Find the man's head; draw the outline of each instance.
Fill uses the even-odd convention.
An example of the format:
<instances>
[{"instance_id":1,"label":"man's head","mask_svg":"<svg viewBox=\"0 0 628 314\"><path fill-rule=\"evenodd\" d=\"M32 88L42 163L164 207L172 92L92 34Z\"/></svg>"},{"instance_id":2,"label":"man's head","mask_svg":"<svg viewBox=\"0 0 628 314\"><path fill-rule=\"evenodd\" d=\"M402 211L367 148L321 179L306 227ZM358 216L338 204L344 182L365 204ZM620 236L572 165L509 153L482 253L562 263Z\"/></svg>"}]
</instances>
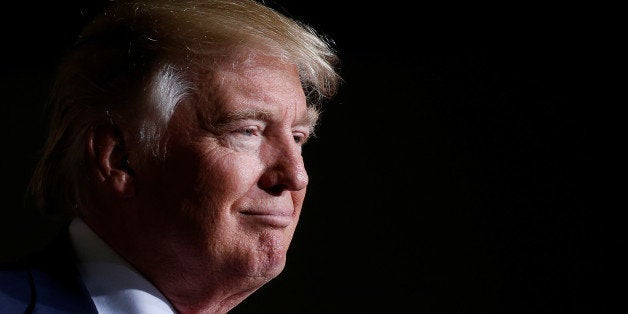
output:
<instances>
[{"instance_id":1,"label":"man's head","mask_svg":"<svg viewBox=\"0 0 628 314\"><path fill-rule=\"evenodd\" d=\"M223 309L229 309L280 272L303 204L308 179L301 155L301 147L314 130L321 100L333 96L339 79L335 71L336 57L326 42L310 29L284 17L254 1L115 1L84 30L60 67L52 100L50 134L32 186L42 205L50 211L69 211L81 217L111 246L146 276L181 310L200 309L217 301Z\"/></svg>"}]
</instances>

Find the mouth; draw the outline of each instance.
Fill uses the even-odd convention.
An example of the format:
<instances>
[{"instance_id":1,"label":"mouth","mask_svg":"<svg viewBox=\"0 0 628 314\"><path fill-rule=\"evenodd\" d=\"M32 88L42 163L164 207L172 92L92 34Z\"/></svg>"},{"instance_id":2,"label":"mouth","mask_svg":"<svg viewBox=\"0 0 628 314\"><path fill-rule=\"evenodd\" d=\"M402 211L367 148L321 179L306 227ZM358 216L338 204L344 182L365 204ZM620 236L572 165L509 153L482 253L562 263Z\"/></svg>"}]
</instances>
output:
<instances>
[{"instance_id":1,"label":"mouth","mask_svg":"<svg viewBox=\"0 0 628 314\"><path fill-rule=\"evenodd\" d=\"M263 225L275 228L284 228L288 226L292 223L292 215L287 213L270 213L266 212L246 211L241 211L240 213L242 217L252 222Z\"/></svg>"}]
</instances>

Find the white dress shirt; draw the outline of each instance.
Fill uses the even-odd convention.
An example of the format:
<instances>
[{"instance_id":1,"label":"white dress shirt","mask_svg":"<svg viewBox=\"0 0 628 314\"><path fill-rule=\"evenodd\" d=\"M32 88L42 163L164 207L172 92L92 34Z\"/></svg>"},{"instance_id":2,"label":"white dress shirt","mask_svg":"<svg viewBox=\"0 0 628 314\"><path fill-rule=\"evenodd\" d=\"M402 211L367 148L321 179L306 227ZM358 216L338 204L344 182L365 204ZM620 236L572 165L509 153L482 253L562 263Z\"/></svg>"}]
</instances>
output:
<instances>
[{"instance_id":1,"label":"white dress shirt","mask_svg":"<svg viewBox=\"0 0 628 314\"><path fill-rule=\"evenodd\" d=\"M176 312L160 291L146 279L132 266L115 252L81 219L75 218L70 225L70 236L79 261L78 267L81 276L99 313L152 314L172 314Z\"/></svg>"}]
</instances>

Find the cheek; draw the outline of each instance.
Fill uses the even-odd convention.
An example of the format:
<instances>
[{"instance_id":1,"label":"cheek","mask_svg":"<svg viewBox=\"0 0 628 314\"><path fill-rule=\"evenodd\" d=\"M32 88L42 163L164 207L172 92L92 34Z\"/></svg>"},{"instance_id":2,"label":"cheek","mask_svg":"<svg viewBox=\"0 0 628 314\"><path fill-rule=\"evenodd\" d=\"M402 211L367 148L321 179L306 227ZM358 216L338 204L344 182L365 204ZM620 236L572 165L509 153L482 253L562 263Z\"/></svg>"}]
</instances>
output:
<instances>
[{"instance_id":1,"label":"cheek","mask_svg":"<svg viewBox=\"0 0 628 314\"><path fill-rule=\"evenodd\" d=\"M251 189L257 185L257 182L263 170L263 166L259 159L255 156L245 154L230 152L224 152L223 149L217 149L202 156L198 170L197 190L201 199L211 200L214 203L218 203L224 206L229 206L239 199Z\"/></svg>"},{"instance_id":2,"label":"cheek","mask_svg":"<svg viewBox=\"0 0 628 314\"><path fill-rule=\"evenodd\" d=\"M203 142L187 146L178 146L169 159L165 168L160 171L163 175L160 183L156 183L154 198L155 206L170 208L169 213L173 215L184 215L193 219L200 218L209 218L213 220L227 212L236 201L250 189L255 186L263 168L258 157L230 151L214 143Z\"/></svg>"},{"instance_id":3,"label":"cheek","mask_svg":"<svg viewBox=\"0 0 628 314\"><path fill-rule=\"evenodd\" d=\"M233 213L235 204L248 194L249 190L255 187L262 168L259 159L235 153L224 152L220 149L214 149L198 156L194 163L185 165L189 174L178 178L179 185L173 184L180 194L173 194L173 198L179 198L179 204L174 206L171 218L179 217L182 221L176 225L189 235L188 243L204 247L208 246L212 239L225 237L229 238L234 231L235 222Z\"/></svg>"}]
</instances>

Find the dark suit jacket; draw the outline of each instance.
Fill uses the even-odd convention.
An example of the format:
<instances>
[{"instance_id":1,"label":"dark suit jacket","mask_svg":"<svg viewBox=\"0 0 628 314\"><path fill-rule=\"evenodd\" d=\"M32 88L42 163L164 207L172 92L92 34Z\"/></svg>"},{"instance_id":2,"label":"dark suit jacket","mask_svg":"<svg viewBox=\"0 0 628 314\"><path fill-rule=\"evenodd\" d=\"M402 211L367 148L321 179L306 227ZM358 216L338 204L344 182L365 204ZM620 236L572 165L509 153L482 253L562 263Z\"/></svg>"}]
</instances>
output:
<instances>
[{"instance_id":1,"label":"dark suit jacket","mask_svg":"<svg viewBox=\"0 0 628 314\"><path fill-rule=\"evenodd\" d=\"M79 275L67 228L63 228L63 232L40 252L31 255L18 262L0 265L0 314L29 313L79 313L83 314L98 313L95 306Z\"/></svg>"}]
</instances>

